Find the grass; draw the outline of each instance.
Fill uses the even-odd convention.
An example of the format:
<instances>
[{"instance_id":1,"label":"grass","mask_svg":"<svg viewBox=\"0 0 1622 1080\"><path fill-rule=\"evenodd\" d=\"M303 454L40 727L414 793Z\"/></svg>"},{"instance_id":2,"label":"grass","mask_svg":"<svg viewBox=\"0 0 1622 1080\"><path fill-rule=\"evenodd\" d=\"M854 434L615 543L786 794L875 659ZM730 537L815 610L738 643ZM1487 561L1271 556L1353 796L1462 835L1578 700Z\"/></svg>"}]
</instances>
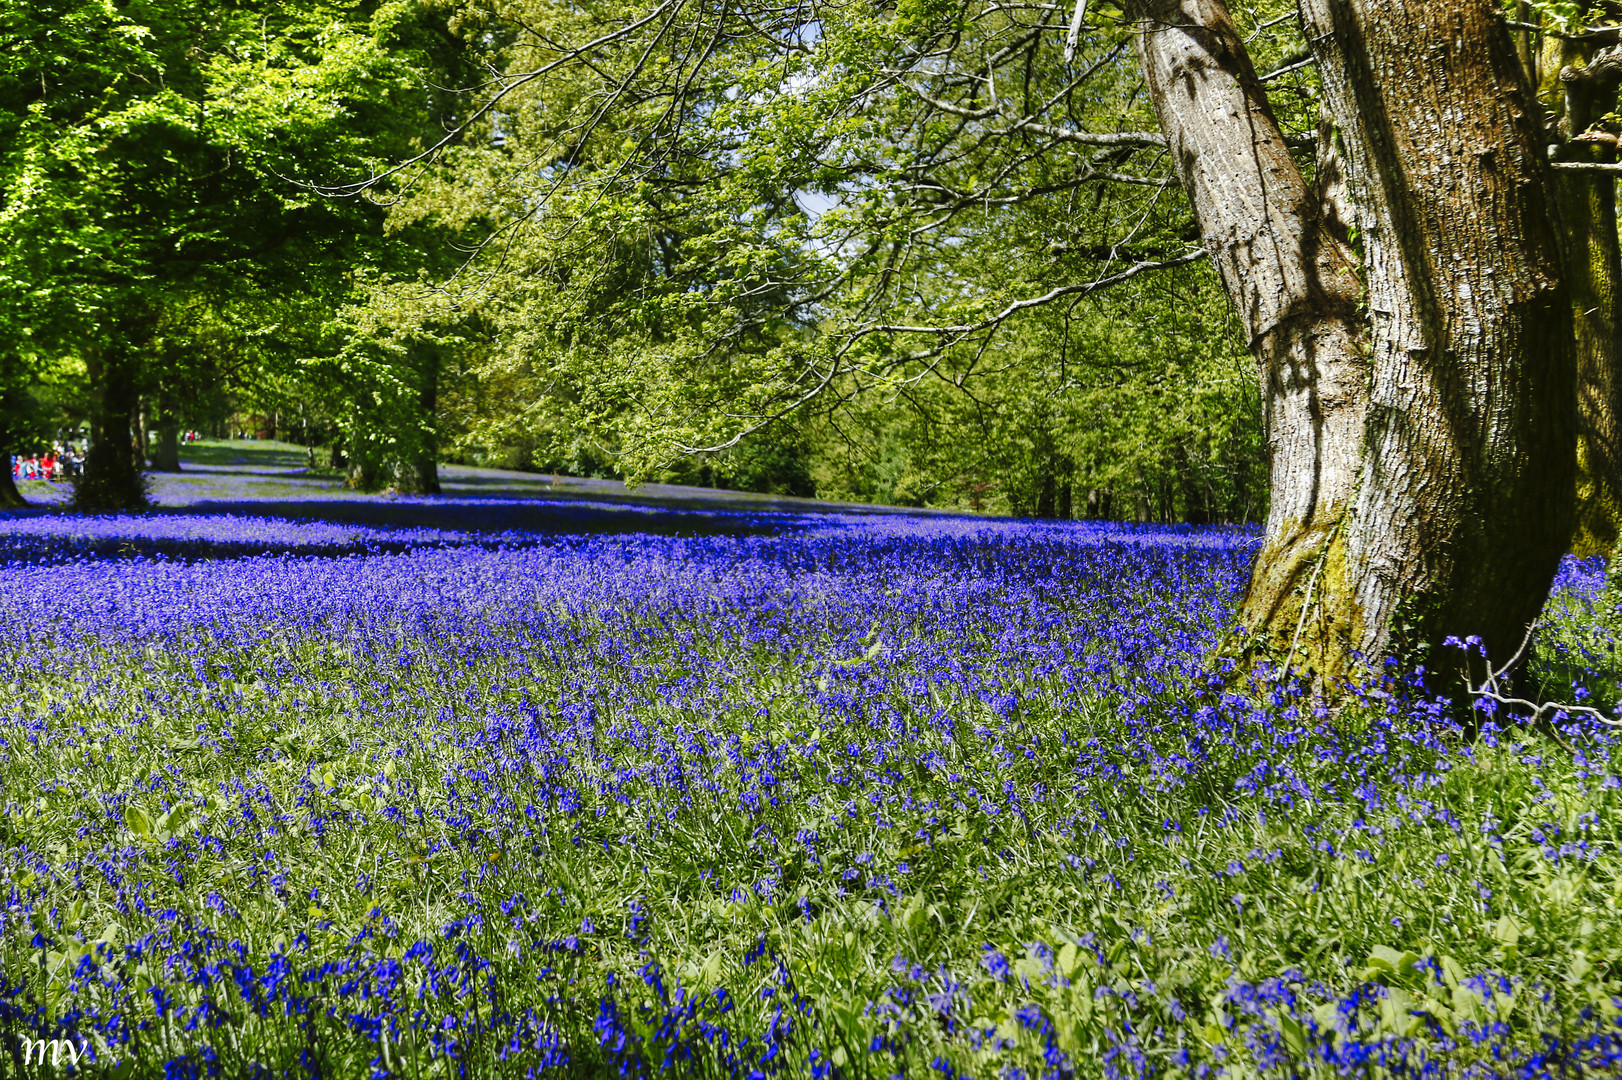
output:
<instances>
[{"instance_id":1,"label":"grass","mask_svg":"<svg viewBox=\"0 0 1622 1080\"><path fill-rule=\"evenodd\" d=\"M705 530L601 534L591 506L551 508L544 531L510 527L517 509L469 502L443 508L433 529L350 521L347 501L298 521L184 513L114 519L22 518L4 524L0 831L0 1051L22 1075L54 1073L17 1055L23 1037L80 1039L88 1075L499 1076L555 1075L1036 1076L1555 1075L1617 1068L1622 987L1616 743L1608 731L1570 725L1559 738L1499 719L1471 742L1399 672L1333 716L1279 686L1233 696L1205 668L1205 651L1225 628L1255 540L1246 534L847 514L705 511ZM1594 567L1570 566L1539 655L1546 680L1603 683L1607 618Z\"/></svg>"}]
</instances>

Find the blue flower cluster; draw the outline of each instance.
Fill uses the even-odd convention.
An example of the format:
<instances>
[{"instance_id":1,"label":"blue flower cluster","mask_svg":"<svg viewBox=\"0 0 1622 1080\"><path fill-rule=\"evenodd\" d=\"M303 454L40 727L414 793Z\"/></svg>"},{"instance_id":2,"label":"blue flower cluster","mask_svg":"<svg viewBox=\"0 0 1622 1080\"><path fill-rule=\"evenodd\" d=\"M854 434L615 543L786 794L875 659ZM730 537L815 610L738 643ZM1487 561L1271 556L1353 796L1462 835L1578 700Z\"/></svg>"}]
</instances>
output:
<instances>
[{"instance_id":1,"label":"blue flower cluster","mask_svg":"<svg viewBox=\"0 0 1622 1080\"><path fill-rule=\"evenodd\" d=\"M1542 1076L1622 1067L1617 745L1605 730L1528 731L1499 716L1472 742L1414 672L1389 671L1333 713L1283 679L1239 687L1213 661L1256 546L1254 533L873 514L705 513L700 527L641 534L522 529L470 501L461 526L426 529L205 515L0 522L0 684L11 688L0 724L0 1039L69 1039L91 1063L156 1076L907 1075L952 1077L1230 1075ZM1570 564L1562 588L1592 597L1595 567Z\"/></svg>"}]
</instances>

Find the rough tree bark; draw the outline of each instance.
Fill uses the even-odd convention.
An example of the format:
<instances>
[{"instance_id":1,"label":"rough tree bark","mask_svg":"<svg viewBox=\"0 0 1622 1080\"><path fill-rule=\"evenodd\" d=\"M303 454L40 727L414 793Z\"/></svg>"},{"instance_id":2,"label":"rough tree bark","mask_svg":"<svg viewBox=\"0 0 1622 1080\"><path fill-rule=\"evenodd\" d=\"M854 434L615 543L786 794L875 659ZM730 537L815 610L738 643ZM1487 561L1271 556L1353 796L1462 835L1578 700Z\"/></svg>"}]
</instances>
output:
<instances>
[{"instance_id":1,"label":"rough tree bark","mask_svg":"<svg viewBox=\"0 0 1622 1080\"><path fill-rule=\"evenodd\" d=\"M1622 380L1617 374L1622 347L1622 254L1619 250L1614 173L1560 169L1553 176L1553 189L1561 221L1562 250L1573 309L1577 372L1577 525L1572 547L1578 555L1610 554L1622 525ZM1600 126L1615 109L1622 78L1622 46L1596 35L1576 39L1548 37L1542 61L1528 71L1536 84L1538 68L1547 74L1542 83L1545 100L1554 106L1559 134L1566 138L1557 151L1561 163L1614 163L1619 134Z\"/></svg>"},{"instance_id":2,"label":"rough tree bark","mask_svg":"<svg viewBox=\"0 0 1622 1080\"><path fill-rule=\"evenodd\" d=\"M1572 331L1527 85L1506 28L1491 0L1301 0L1300 17L1319 62L1330 125L1320 143L1322 190L1312 190L1291 158L1232 20L1220 0L1134 0L1140 59L1176 168L1261 369L1271 458L1271 511L1241 618L1262 645L1329 678L1353 671L1359 658L1436 645L1444 634L1480 635L1493 656L1509 657L1544 598L1572 529L1574 476ZM1348 200L1333 197L1337 170L1344 170ZM1356 225L1362 259L1347 242L1346 223Z\"/></svg>"}]
</instances>

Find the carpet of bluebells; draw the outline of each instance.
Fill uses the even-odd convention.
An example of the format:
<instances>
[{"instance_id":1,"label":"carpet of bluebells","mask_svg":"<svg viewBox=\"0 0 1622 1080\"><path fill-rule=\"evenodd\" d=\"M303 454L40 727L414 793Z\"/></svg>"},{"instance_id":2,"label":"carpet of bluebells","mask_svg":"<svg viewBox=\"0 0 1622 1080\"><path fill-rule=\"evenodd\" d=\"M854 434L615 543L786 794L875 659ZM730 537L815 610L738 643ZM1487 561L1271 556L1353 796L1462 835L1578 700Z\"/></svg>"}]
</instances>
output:
<instances>
[{"instance_id":1,"label":"carpet of bluebells","mask_svg":"<svg viewBox=\"0 0 1622 1080\"><path fill-rule=\"evenodd\" d=\"M674 510L656 534L485 529L469 505L466 528L419 529L190 512L96 519L54 514L0 519L0 803L0 1069L9 1075L429 1077L629 1076L952 1077L1547 1076L1622 1068L1618 741L1591 721L1535 731L1497 714L1468 736L1415 672L1390 669L1332 715L1286 682L1237 687L1211 666L1258 541L1253 533L889 515L744 513L686 536ZM1538 650L1544 678L1578 698L1612 692L1599 566L1567 563ZM23 1037L73 1039L80 1064L22 1061Z\"/></svg>"}]
</instances>

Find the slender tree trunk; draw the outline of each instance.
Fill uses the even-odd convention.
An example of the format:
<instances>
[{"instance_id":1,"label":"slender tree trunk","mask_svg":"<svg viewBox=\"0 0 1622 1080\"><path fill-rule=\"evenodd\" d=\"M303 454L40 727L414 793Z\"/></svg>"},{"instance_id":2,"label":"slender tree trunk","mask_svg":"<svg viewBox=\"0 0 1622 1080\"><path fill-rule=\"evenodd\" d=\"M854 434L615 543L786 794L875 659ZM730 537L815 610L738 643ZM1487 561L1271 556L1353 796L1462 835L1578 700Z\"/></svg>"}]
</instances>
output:
<instances>
[{"instance_id":1,"label":"slender tree trunk","mask_svg":"<svg viewBox=\"0 0 1622 1080\"><path fill-rule=\"evenodd\" d=\"M1037 486L1035 496L1035 517L1042 519L1050 519L1055 516L1057 492L1051 455L1043 459L1038 468Z\"/></svg>"},{"instance_id":2,"label":"slender tree trunk","mask_svg":"<svg viewBox=\"0 0 1622 1080\"><path fill-rule=\"evenodd\" d=\"M134 468L139 472L145 470L150 455L149 442L149 434L146 411L142 406L139 395L137 395L131 408L130 425L132 433L131 448Z\"/></svg>"},{"instance_id":3,"label":"slender tree trunk","mask_svg":"<svg viewBox=\"0 0 1622 1080\"><path fill-rule=\"evenodd\" d=\"M1315 51L1333 124L1320 138L1320 189L1310 190L1290 155L1237 33L1221 0L1135 0L1140 59L1175 165L1261 370L1271 464L1270 518L1240 618L1264 646L1329 678L1353 670L1357 657L1437 645L1445 634L1481 635L1493 656L1508 658L1544 599L1572 525L1574 387L1569 303L1563 288L1530 102L1507 31L1490 0L1454 0L1440 7L1415 0L1301 0L1301 17ZM1345 225L1357 224L1362 266L1346 241Z\"/></svg>"},{"instance_id":4,"label":"slender tree trunk","mask_svg":"<svg viewBox=\"0 0 1622 1080\"><path fill-rule=\"evenodd\" d=\"M1173 443L1172 456L1178 485L1181 490L1183 509L1183 520L1190 525L1205 525L1210 523L1211 515L1205 487L1197 474L1185 439L1178 439Z\"/></svg>"},{"instance_id":5,"label":"slender tree trunk","mask_svg":"<svg viewBox=\"0 0 1622 1080\"><path fill-rule=\"evenodd\" d=\"M424 443L412 460L415 490L422 494L441 494L441 488L437 467L438 444L437 433L437 396L439 380L439 362L437 353L427 349L423 362L419 403L425 428Z\"/></svg>"},{"instance_id":6,"label":"slender tree trunk","mask_svg":"<svg viewBox=\"0 0 1622 1080\"><path fill-rule=\"evenodd\" d=\"M1205 240L1258 365L1270 459L1271 502L1265 537L1242 614L1245 625L1270 639L1300 611L1302 584L1338 527L1356 492L1367 377L1365 331L1358 309L1362 286L1352 251L1324 210L1323 193L1310 189L1292 158L1236 29L1220 0L1140 0L1129 10L1140 21L1139 56L1178 176L1192 203ZM1326 153L1322 175L1333 175L1333 158Z\"/></svg>"}]
</instances>

